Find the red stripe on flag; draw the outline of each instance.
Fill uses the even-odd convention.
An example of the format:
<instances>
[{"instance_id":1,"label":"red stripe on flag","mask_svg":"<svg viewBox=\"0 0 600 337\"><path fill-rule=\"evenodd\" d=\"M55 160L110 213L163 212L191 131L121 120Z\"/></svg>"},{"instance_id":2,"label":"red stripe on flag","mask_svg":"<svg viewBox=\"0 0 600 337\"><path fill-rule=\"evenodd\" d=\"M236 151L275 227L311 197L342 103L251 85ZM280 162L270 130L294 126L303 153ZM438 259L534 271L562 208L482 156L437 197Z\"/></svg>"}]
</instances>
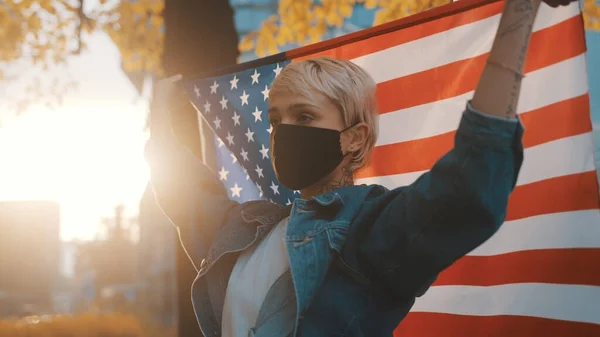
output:
<instances>
[{"instance_id":1,"label":"red stripe on flag","mask_svg":"<svg viewBox=\"0 0 600 337\"><path fill-rule=\"evenodd\" d=\"M576 322L526 316L499 315L495 316L477 316L445 314L441 313L410 312L394 332L394 337L484 337L529 337L533 336L556 337L585 337L600 336L600 325L588 323Z\"/></svg>"},{"instance_id":2,"label":"red stripe on flag","mask_svg":"<svg viewBox=\"0 0 600 337\"><path fill-rule=\"evenodd\" d=\"M375 147L372 152L372 164L359 172L356 177L358 179L428 170L445 154L453 148L455 131L431 137ZM589 102L586 95L584 95L540 108L520 115L524 126L526 130L524 134L524 144L526 148L555 140L588 132L592 130L589 114Z\"/></svg>"},{"instance_id":3,"label":"red stripe on flag","mask_svg":"<svg viewBox=\"0 0 600 337\"><path fill-rule=\"evenodd\" d=\"M456 1L408 16L401 19L383 24L363 30L348 34L342 36L292 50L283 53L286 59L297 60L308 57L314 57L323 52L348 45L356 43L379 36L387 35L399 30L406 31L411 27L424 25L430 22L434 22L449 17L462 15L479 9L489 5L492 6L499 3L503 6L504 2L497 0L463 0Z\"/></svg>"},{"instance_id":4,"label":"red stripe on flag","mask_svg":"<svg viewBox=\"0 0 600 337\"><path fill-rule=\"evenodd\" d=\"M515 220L538 215L600 208L600 197L598 192L597 177L596 170L582 173L556 177L524 185L518 186L511 195L509 200L506 221Z\"/></svg>"},{"instance_id":5,"label":"red stripe on flag","mask_svg":"<svg viewBox=\"0 0 600 337\"><path fill-rule=\"evenodd\" d=\"M524 132L523 139L523 143L526 148L531 147L576 134L580 134L588 132L592 130L591 120L589 116L590 112L590 105L588 93L584 95L552 104L520 115L521 120L523 124L528 129Z\"/></svg>"},{"instance_id":6,"label":"red stripe on flag","mask_svg":"<svg viewBox=\"0 0 600 337\"><path fill-rule=\"evenodd\" d=\"M294 59L299 60L321 56L328 56L342 59L349 60L380 51L423 38L474 22L482 20L501 13L505 2L497 2L491 4L479 7L472 10L430 21L425 22L421 24L365 39L352 43Z\"/></svg>"},{"instance_id":7,"label":"red stripe on flag","mask_svg":"<svg viewBox=\"0 0 600 337\"><path fill-rule=\"evenodd\" d=\"M387 113L437 101L443 99L454 97L474 90L486 63L488 53L476 57L459 61L377 84L377 97L380 113ZM530 52L527 58L525 68L526 73L546 67L584 53L586 49L584 39L573 39L573 36L583 36L583 30L580 16L575 16L551 27L532 33ZM549 44L548 41L555 41Z\"/></svg>"},{"instance_id":8,"label":"red stripe on flag","mask_svg":"<svg viewBox=\"0 0 600 337\"><path fill-rule=\"evenodd\" d=\"M454 142L455 131L454 131L431 137L392 144L378 146L373 149L371 155L372 164L357 173L356 178L358 179L397 174L428 170L445 154L452 149Z\"/></svg>"},{"instance_id":9,"label":"red stripe on flag","mask_svg":"<svg viewBox=\"0 0 600 337\"><path fill-rule=\"evenodd\" d=\"M460 259L440 274L434 285L438 286L447 285L459 285L490 286L514 283L531 283L576 284L600 286L600 273L596 272L598 268L598 261L600 261L600 248L566 248L564 249L547 249L520 251L491 256L466 256Z\"/></svg>"}]
</instances>

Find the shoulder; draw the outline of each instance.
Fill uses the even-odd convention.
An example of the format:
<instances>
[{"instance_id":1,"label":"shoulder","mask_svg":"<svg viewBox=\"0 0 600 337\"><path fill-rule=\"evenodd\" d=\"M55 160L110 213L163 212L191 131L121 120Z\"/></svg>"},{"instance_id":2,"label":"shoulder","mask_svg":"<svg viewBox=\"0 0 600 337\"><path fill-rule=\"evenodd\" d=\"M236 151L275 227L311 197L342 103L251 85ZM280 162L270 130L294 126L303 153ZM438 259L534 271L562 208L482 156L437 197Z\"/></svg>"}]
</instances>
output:
<instances>
[{"instance_id":1,"label":"shoulder","mask_svg":"<svg viewBox=\"0 0 600 337\"><path fill-rule=\"evenodd\" d=\"M349 190L344 193L348 200L354 200L363 204L381 203L385 203L389 198L393 198L401 194L406 190L406 186L395 188L391 190L383 185L375 184L364 184L352 186Z\"/></svg>"},{"instance_id":2,"label":"shoulder","mask_svg":"<svg viewBox=\"0 0 600 337\"><path fill-rule=\"evenodd\" d=\"M315 197L316 201L322 205L331 205L336 204L341 207L336 208L338 219L346 219L356 225L365 221L371 222L378 218L378 213L402 192L404 188L399 188L391 190L379 184L359 185L349 186L337 189L325 195Z\"/></svg>"},{"instance_id":3,"label":"shoulder","mask_svg":"<svg viewBox=\"0 0 600 337\"><path fill-rule=\"evenodd\" d=\"M253 200L239 204L230 210L228 216L228 220L240 220L246 223L254 222L257 221L261 223L264 223L270 219L274 219L285 215L286 212L289 212L289 207L284 206L265 200Z\"/></svg>"}]
</instances>

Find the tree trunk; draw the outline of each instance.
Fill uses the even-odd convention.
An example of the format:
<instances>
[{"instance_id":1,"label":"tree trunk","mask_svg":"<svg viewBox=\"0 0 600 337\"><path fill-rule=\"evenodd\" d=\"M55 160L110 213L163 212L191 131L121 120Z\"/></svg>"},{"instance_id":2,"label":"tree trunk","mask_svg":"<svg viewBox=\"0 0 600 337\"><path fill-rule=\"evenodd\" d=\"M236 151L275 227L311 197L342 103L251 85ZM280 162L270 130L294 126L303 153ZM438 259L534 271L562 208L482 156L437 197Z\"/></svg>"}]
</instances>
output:
<instances>
[{"instance_id":1,"label":"tree trunk","mask_svg":"<svg viewBox=\"0 0 600 337\"><path fill-rule=\"evenodd\" d=\"M198 74L236 63L239 53L237 48L238 38L233 19L233 11L227 0L165 0L165 26L166 26L163 62L167 75L181 74L186 75ZM178 337L196 337L201 335L192 307L190 290L196 272L177 240L177 267L178 301ZM173 129L182 142L188 146L198 157L202 158L198 118L195 110L191 105L187 104L183 111L178 111L173 117ZM190 232L182 228L183 233ZM212 141L212 134L207 137Z\"/></svg>"}]
</instances>

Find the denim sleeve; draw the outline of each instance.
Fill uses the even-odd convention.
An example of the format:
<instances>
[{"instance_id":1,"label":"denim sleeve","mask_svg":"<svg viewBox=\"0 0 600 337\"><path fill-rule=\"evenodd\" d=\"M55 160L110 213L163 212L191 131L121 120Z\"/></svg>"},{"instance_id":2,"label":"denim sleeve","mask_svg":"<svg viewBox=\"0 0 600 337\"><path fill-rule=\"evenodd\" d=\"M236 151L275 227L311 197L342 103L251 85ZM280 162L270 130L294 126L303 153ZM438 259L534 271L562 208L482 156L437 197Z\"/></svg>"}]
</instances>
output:
<instances>
[{"instance_id":1,"label":"denim sleeve","mask_svg":"<svg viewBox=\"0 0 600 337\"><path fill-rule=\"evenodd\" d=\"M400 296L419 296L435 279L440 272L490 238L499 228L505 219L509 195L514 189L523 159L523 148L522 143L523 127L518 119L510 120L491 117L473 110L468 104L455 135L454 148L442 157L429 172L425 173L411 185L392 190L379 203L380 212L358 250L362 260L367 263L371 273Z\"/></svg>"},{"instance_id":2,"label":"denim sleeve","mask_svg":"<svg viewBox=\"0 0 600 337\"><path fill-rule=\"evenodd\" d=\"M162 211L176 227L181 242L195 267L199 267L208 250L213 237L224 222L229 213L237 204L229 199L225 189L213 172L208 169L195 155L172 135L162 135L158 137L154 137L149 140L146 146L145 155L150 167L150 180L156 200Z\"/></svg>"}]
</instances>

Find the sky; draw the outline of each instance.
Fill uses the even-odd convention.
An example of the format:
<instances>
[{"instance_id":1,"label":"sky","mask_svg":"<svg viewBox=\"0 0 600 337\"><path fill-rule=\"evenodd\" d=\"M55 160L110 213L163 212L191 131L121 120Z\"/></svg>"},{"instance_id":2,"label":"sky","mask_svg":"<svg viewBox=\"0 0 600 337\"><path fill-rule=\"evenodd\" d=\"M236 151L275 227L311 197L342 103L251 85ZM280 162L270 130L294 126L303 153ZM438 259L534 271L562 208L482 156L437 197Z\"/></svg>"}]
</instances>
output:
<instances>
[{"instance_id":1,"label":"sky","mask_svg":"<svg viewBox=\"0 0 600 337\"><path fill-rule=\"evenodd\" d=\"M587 61L588 63L588 82L590 87L591 105L592 114L591 115L594 131L595 154L596 166L598 169L598 177L600 183L600 32L594 32L588 31L586 34L586 40L588 51Z\"/></svg>"},{"instance_id":2,"label":"sky","mask_svg":"<svg viewBox=\"0 0 600 337\"><path fill-rule=\"evenodd\" d=\"M0 112L0 120L3 126L0 130L0 200L30 200L34 199L55 200L61 204L61 236L62 240L79 239L94 239L102 216L111 216L116 205L122 202L126 207L126 214L135 215L138 210L138 204L148 180L148 168L143 158L143 148L148 136L144 129L148 106L145 100L136 100L137 92L120 68L119 53L109 37L102 33L96 33L89 37L89 50L71 60L70 68L79 84L78 90L66 98L63 106L57 111L50 111L40 107L33 107L19 118ZM589 54L588 59L590 71L590 88L592 95L593 122L596 129L596 144L600 144L600 33L591 33L587 34ZM600 146L597 146L597 159L600 159Z\"/></svg>"},{"instance_id":3,"label":"sky","mask_svg":"<svg viewBox=\"0 0 600 337\"><path fill-rule=\"evenodd\" d=\"M0 200L25 200L38 199L59 201L61 209L61 239L68 240L75 238L84 239L94 239L101 217L114 215L114 207L121 202L125 205L127 214L137 214L139 201L148 180L148 168L143 158L143 148L148 135L144 132L147 110L147 101L136 100L137 92L120 68L119 52L108 36L102 33L95 33L89 37L89 50L70 60L70 70L79 85L78 90L67 96L61 109L50 111L42 107L33 107L18 118L5 112L0 116L3 126L0 130Z\"/></svg>"}]
</instances>

